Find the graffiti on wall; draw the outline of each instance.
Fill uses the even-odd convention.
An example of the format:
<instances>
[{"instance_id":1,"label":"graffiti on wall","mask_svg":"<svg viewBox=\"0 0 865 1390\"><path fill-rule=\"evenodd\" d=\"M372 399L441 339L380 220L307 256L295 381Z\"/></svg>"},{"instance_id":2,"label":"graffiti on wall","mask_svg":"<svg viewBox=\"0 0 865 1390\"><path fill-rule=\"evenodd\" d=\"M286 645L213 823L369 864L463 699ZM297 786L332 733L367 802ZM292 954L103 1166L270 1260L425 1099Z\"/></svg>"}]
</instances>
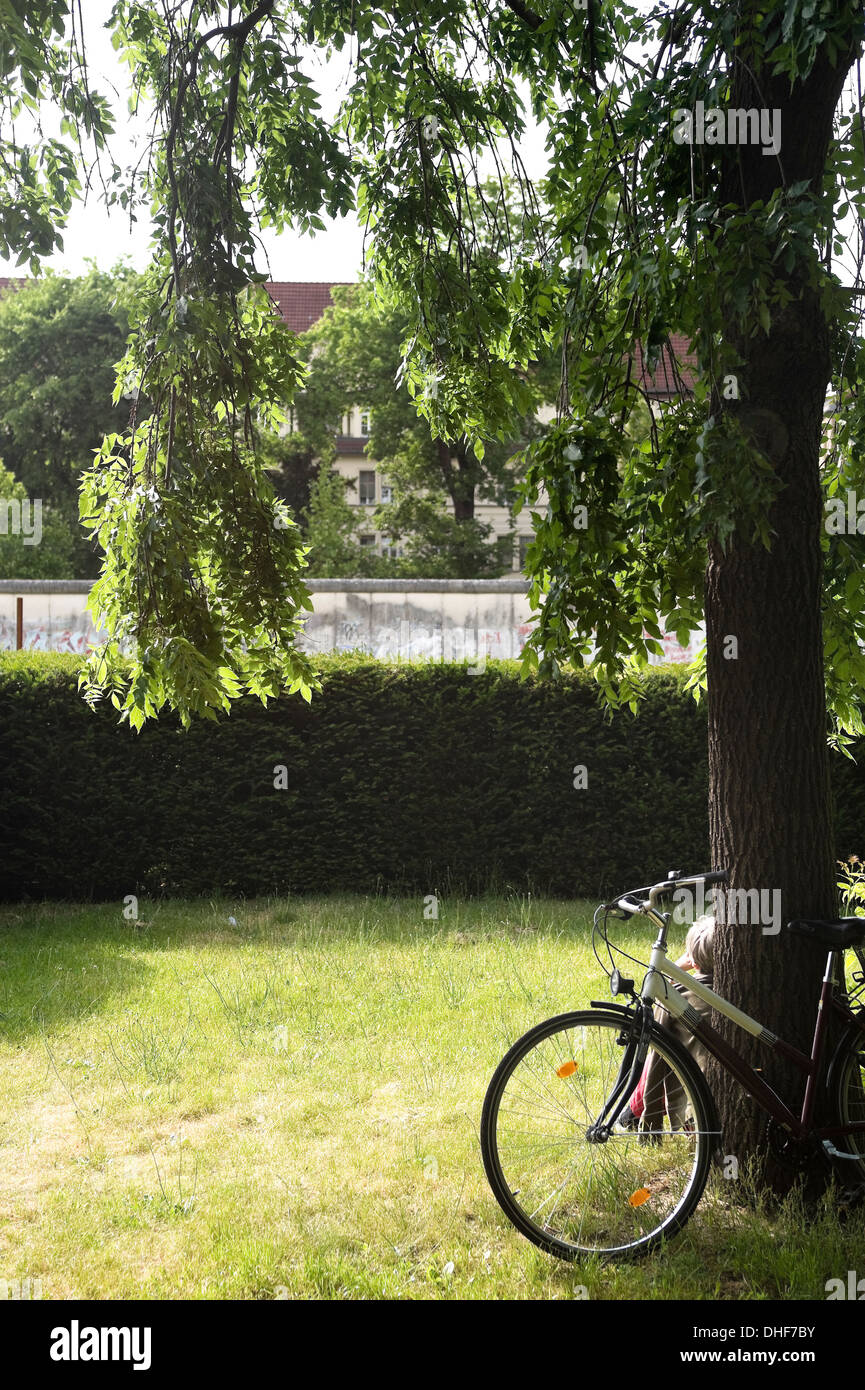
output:
<instances>
[{"instance_id":1,"label":"graffiti on wall","mask_svg":"<svg viewBox=\"0 0 865 1390\"><path fill-rule=\"evenodd\" d=\"M51 651L85 655L92 645L98 645L99 633L86 618L78 623L52 624L45 621L28 622L26 599L25 602L22 649L28 650ZM10 620L6 617L0 617L0 650L7 651L16 649L16 622L14 617Z\"/></svg>"},{"instance_id":2,"label":"graffiti on wall","mask_svg":"<svg viewBox=\"0 0 865 1390\"><path fill-rule=\"evenodd\" d=\"M472 623L465 612L447 611L438 594L414 593L411 605L392 603L390 595L374 595L359 613L355 594L328 593L326 611L311 614L299 644L311 653L362 651L380 660L423 660L476 663L489 659L518 659L532 630L525 598L511 604L511 595L503 595L499 606L490 595ZM23 604L23 649L84 655L104 638L85 609L86 595L26 595ZM663 637L664 656L651 656L651 664L692 662L697 656L705 636L700 631L683 647L672 633ZM3 594L0 609L0 651L16 649L15 598Z\"/></svg>"}]
</instances>

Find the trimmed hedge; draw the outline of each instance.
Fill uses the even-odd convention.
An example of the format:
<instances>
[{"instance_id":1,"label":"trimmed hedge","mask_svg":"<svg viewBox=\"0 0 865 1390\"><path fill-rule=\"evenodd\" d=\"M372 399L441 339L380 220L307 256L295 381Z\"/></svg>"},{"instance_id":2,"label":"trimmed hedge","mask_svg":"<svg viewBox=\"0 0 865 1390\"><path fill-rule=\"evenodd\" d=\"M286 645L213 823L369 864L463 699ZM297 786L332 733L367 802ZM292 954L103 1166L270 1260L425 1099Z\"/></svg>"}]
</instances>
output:
<instances>
[{"instance_id":1,"label":"trimmed hedge","mask_svg":"<svg viewBox=\"0 0 865 1390\"><path fill-rule=\"evenodd\" d=\"M493 887L597 898L674 866L700 869L708 864L705 712L684 691L682 670L657 670L639 714L603 712L592 679L576 674L556 685L520 680L516 663L491 662L477 675L458 665L383 664L352 656L321 659L323 691L308 706L296 696L263 705L251 698L238 703L230 716L183 732L174 717L164 717L135 734L119 724L112 706L90 711L77 693L78 657L16 652L0 657L0 765L5 767L2 814L2 893L5 898L119 899L129 893L162 894L326 892L335 890L472 893ZM858 765L834 758L839 853L861 852L865 844L865 779ZM287 766L288 790L274 789L274 768ZM587 766L587 788L573 787L576 764Z\"/></svg>"}]
</instances>

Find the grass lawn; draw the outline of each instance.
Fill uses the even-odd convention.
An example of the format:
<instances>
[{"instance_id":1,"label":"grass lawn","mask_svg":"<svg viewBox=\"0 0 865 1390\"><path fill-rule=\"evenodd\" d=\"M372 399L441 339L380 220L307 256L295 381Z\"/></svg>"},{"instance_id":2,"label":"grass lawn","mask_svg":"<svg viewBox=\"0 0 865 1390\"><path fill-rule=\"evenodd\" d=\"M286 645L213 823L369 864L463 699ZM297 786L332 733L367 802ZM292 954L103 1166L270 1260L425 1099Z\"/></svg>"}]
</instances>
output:
<instances>
[{"instance_id":1,"label":"grass lawn","mask_svg":"<svg viewBox=\"0 0 865 1390\"><path fill-rule=\"evenodd\" d=\"M536 1020L608 995L607 982L590 952L590 906L510 898L441 903L439 921L424 921L421 899L333 898L140 904L141 922L125 922L118 906L38 905L0 909L0 1279L40 1279L44 1298L573 1298L579 1284L595 1299L825 1299L825 1280L865 1268L865 1214L840 1224L830 1201L822 1217L804 1219L793 1203L771 1218L738 1207L720 1176L687 1229L667 1250L637 1265L571 1267L544 1255L509 1227L487 1187L479 1153L478 1126L485 1085L507 1045ZM616 940L647 952L648 930L621 923Z\"/></svg>"}]
</instances>

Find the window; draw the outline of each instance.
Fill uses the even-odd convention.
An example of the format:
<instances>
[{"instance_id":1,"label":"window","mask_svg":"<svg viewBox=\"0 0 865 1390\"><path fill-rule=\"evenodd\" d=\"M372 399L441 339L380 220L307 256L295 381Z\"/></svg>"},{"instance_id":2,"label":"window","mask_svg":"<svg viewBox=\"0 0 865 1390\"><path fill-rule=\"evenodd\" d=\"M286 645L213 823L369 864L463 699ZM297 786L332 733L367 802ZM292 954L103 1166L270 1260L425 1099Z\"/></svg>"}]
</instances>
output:
<instances>
[{"instance_id":1,"label":"window","mask_svg":"<svg viewBox=\"0 0 865 1390\"><path fill-rule=\"evenodd\" d=\"M362 412L360 418L360 432L362 436L367 436L369 433L369 424L370 418L368 412Z\"/></svg>"},{"instance_id":2,"label":"window","mask_svg":"<svg viewBox=\"0 0 865 1390\"><path fill-rule=\"evenodd\" d=\"M359 538L360 546L366 548L375 546L375 534L361 534Z\"/></svg>"},{"instance_id":3,"label":"window","mask_svg":"<svg viewBox=\"0 0 865 1390\"><path fill-rule=\"evenodd\" d=\"M382 555L386 557L398 558L402 553L401 549L391 538L382 537Z\"/></svg>"},{"instance_id":4,"label":"window","mask_svg":"<svg viewBox=\"0 0 865 1390\"><path fill-rule=\"evenodd\" d=\"M360 505L374 505L376 501L376 484L375 486L376 475L374 470L361 470L359 474L359 483L358 496Z\"/></svg>"},{"instance_id":5,"label":"window","mask_svg":"<svg viewBox=\"0 0 865 1390\"><path fill-rule=\"evenodd\" d=\"M391 504L393 499L392 492L392 487L389 485L382 484L381 491L381 500L382 504Z\"/></svg>"},{"instance_id":6,"label":"window","mask_svg":"<svg viewBox=\"0 0 865 1390\"><path fill-rule=\"evenodd\" d=\"M519 536L519 567L521 570L525 568L528 547L534 539L534 534L524 534Z\"/></svg>"}]
</instances>

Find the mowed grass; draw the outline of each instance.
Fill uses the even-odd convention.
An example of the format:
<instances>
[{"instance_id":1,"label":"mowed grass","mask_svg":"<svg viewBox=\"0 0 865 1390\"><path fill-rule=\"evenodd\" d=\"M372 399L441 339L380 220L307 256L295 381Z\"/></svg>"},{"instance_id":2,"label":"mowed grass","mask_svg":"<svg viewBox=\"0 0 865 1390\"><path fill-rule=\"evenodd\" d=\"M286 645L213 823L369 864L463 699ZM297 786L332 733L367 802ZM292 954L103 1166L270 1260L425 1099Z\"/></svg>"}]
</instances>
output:
<instances>
[{"instance_id":1,"label":"mowed grass","mask_svg":"<svg viewBox=\"0 0 865 1390\"><path fill-rule=\"evenodd\" d=\"M333 898L140 904L140 922L125 922L119 906L34 905L0 910L0 1280L41 1279L43 1297L207 1299L340 1298L571 1299L585 1289L593 1299L825 1299L825 1280L865 1268L865 1219L859 1212L840 1222L834 1204L806 1219L794 1202L770 1216L739 1205L719 1176L688 1229L664 1251L639 1264L570 1266L545 1256L511 1228L491 1197L480 1160L478 1129L482 1101L491 1073L509 1044L537 1020L608 995L607 981L591 953L590 905L507 898L440 903L438 920L425 920L422 899ZM617 923L616 941L644 955L647 930Z\"/></svg>"}]
</instances>

